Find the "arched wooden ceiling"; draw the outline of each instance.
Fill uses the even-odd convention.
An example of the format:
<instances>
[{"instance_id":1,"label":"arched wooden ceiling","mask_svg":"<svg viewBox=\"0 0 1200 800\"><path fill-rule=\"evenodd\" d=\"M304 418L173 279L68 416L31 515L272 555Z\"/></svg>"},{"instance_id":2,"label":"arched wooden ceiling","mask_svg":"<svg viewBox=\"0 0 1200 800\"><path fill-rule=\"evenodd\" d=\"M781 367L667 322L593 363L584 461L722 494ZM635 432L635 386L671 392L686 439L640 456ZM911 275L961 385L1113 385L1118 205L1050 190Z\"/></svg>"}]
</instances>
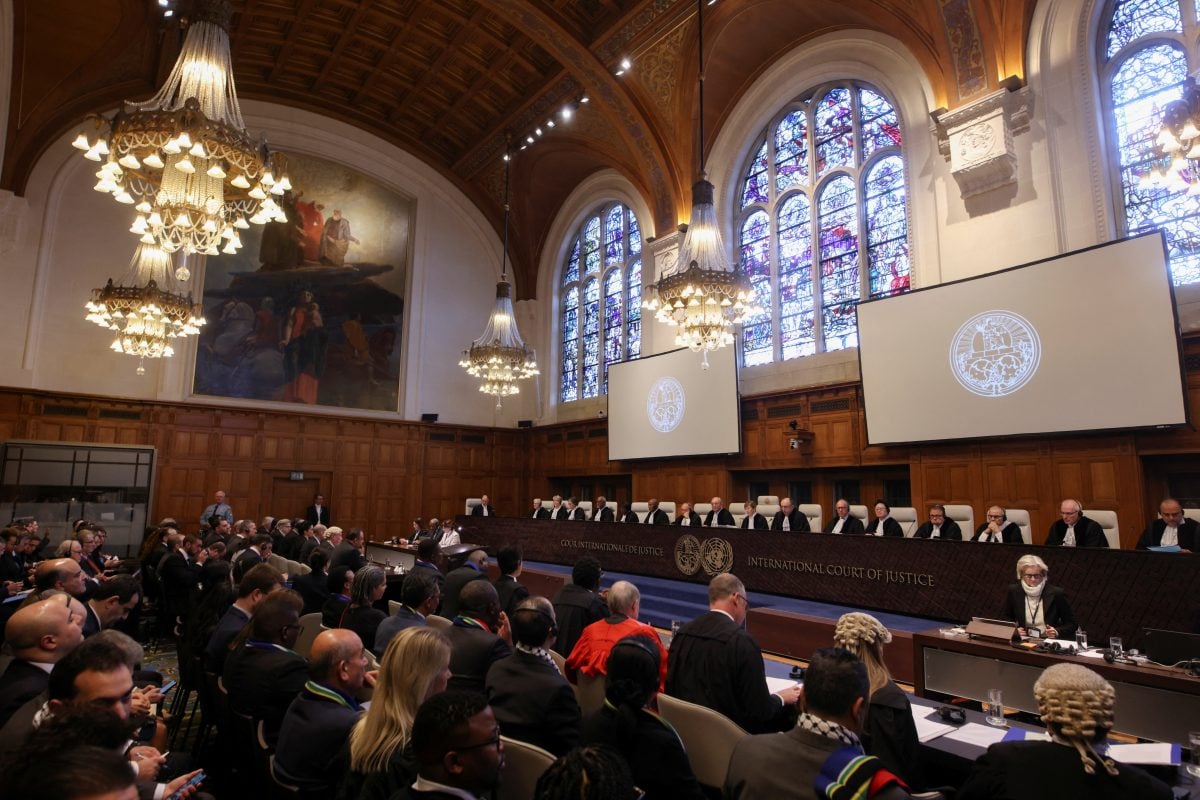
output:
<instances>
[{"instance_id":1,"label":"arched wooden ceiling","mask_svg":"<svg viewBox=\"0 0 1200 800\"><path fill-rule=\"evenodd\" d=\"M520 298L533 297L539 256L556 212L577 183L599 169L616 168L643 194L654 216L644 227L662 235L686 218L696 167L696 0L231 0L233 61L239 96L300 107L356 125L421 158L470 196L499 229L501 222L502 156L506 134L522 142L541 124L544 135L513 161L513 262ZM1036 0L722 0L706 9L706 149L744 91L778 58L805 41L832 31L860 28L889 34L906 46L925 73L938 105L951 108L990 91L1011 74L1023 79L1028 26ZM176 17L164 19L155 0L14 0L14 82L1 186L21 194L34 164L45 148L86 114L151 94L176 56L187 0ZM569 123L546 129L544 121L585 94L590 100ZM614 74L622 57L631 57L634 69L620 78Z\"/></svg>"}]
</instances>

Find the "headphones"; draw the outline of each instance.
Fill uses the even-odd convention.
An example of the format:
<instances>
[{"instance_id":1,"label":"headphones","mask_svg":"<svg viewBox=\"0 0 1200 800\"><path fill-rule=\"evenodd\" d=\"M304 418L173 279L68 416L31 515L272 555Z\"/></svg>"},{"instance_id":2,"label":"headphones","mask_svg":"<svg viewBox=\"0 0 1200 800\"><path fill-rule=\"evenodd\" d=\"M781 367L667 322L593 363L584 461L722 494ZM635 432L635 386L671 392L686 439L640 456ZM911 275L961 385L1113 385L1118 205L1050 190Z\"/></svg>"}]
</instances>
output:
<instances>
[{"instance_id":1,"label":"headphones","mask_svg":"<svg viewBox=\"0 0 1200 800\"><path fill-rule=\"evenodd\" d=\"M1110 664L1115 663L1138 666L1138 662L1121 654L1118 654L1110 648L1103 651L1103 657L1105 662Z\"/></svg>"},{"instance_id":2,"label":"headphones","mask_svg":"<svg viewBox=\"0 0 1200 800\"><path fill-rule=\"evenodd\" d=\"M549 624L549 635L557 637L559 630L558 626L554 617L543 609L534 607L535 608L523 608L513 612L514 616L519 613L526 613L530 612L535 613L544 618Z\"/></svg>"},{"instance_id":3,"label":"headphones","mask_svg":"<svg viewBox=\"0 0 1200 800\"><path fill-rule=\"evenodd\" d=\"M1064 655L1075 655L1078 651L1074 645L1064 645L1056 641L1048 640L1040 643L1034 648L1034 652ZM1107 656L1105 660L1109 660Z\"/></svg>"},{"instance_id":4,"label":"headphones","mask_svg":"<svg viewBox=\"0 0 1200 800\"><path fill-rule=\"evenodd\" d=\"M622 646L631 647L635 647L652 656L656 661L660 660L660 654L657 649L653 647L645 637L637 635L630 635L618 641L613 648Z\"/></svg>"}]
</instances>

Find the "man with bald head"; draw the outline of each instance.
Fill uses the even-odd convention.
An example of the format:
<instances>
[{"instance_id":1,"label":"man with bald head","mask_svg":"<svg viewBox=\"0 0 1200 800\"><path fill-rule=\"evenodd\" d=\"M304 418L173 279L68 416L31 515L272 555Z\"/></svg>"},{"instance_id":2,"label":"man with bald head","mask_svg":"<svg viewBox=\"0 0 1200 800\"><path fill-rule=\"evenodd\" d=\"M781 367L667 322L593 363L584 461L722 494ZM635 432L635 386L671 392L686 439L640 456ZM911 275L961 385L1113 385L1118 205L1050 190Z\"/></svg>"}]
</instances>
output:
<instances>
[{"instance_id":1,"label":"man with bald head","mask_svg":"<svg viewBox=\"0 0 1200 800\"><path fill-rule=\"evenodd\" d=\"M670 524L670 520L666 512L659 508L659 499L652 498L646 502L648 510L646 515L641 524L647 524L666 525Z\"/></svg>"},{"instance_id":2,"label":"man with bald head","mask_svg":"<svg viewBox=\"0 0 1200 800\"><path fill-rule=\"evenodd\" d=\"M722 498L718 497L713 497L711 501L712 508L705 517L703 524L707 527L720 526L735 526L735 521L731 512L725 508Z\"/></svg>"},{"instance_id":3,"label":"man with bald head","mask_svg":"<svg viewBox=\"0 0 1200 800\"><path fill-rule=\"evenodd\" d=\"M587 625L566 658L565 671L567 678L573 682L577 682L577 674L581 672L590 677L604 677L607 673L606 666L610 651L617 642L626 637L636 635L654 642L660 653L660 689L665 681L668 659L668 655L655 628L638 621L640 610L640 591L633 583L626 581L617 581L608 589L607 602L610 614L605 618Z\"/></svg>"},{"instance_id":4,"label":"man with bald head","mask_svg":"<svg viewBox=\"0 0 1200 800\"><path fill-rule=\"evenodd\" d=\"M1181 552L1195 553L1200 541L1200 525L1194 520L1184 516L1181 504L1173 498L1166 498L1159 504L1159 519L1153 521L1144 531L1138 541L1135 549L1144 550L1159 547L1179 546Z\"/></svg>"},{"instance_id":5,"label":"man with bald head","mask_svg":"<svg viewBox=\"0 0 1200 800\"><path fill-rule=\"evenodd\" d=\"M1060 505L1060 519L1051 525L1045 545L1049 546L1084 547L1094 547L1105 548L1109 546L1100 524L1083 515L1080 502L1073 499L1065 499Z\"/></svg>"},{"instance_id":6,"label":"man with bald head","mask_svg":"<svg viewBox=\"0 0 1200 800\"><path fill-rule=\"evenodd\" d=\"M40 592L51 589L65 592L73 597L82 598L87 592L86 577L79 563L73 559L65 558L42 561L35 570L34 577L34 590Z\"/></svg>"},{"instance_id":7,"label":"man with bald head","mask_svg":"<svg viewBox=\"0 0 1200 800\"><path fill-rule=\"evenodd\" d=\"M9 620L5 632L7 641L13 650L14 659L0 677L0 729L19 708L45 691L49 683L49 675L55 664L78 646L83 640L82 627L84 616L83 605L63 592L20 608Z\"/></svg>"},{"instance_id":8,"label":"man with bald head","mask_svg":"<svg viewBox=\"0 0 1200 800\"><path fill-rule=\"evenodd\" d=\"M285 782L299 786L305 792L333 792L348 767L344 745L363 711L356 698L365 683L374 684L373 677L367 674L367 660L360 636L347 629L332 629L321 632L314 641L310 653L308 680L300 694L292 701L282 722L276 752L276 768Z\"/></svg>"}]
</instances>

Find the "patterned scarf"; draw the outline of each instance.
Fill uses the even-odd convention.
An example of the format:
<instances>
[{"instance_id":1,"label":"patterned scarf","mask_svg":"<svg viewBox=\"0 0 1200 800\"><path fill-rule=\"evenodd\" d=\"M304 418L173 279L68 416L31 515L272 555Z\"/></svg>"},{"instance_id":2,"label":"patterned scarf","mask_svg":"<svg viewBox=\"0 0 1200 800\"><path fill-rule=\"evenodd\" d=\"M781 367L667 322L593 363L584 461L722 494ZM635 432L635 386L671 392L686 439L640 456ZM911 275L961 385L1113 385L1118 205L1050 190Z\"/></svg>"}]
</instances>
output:
<instances>
[{"instance_id":1,"label":"patterned scarf","mask_svg":"<svg viewBox=\"0 0 1200 800\"><path fill-rule=\"evenodd\" d=\"M848 729L837 723L820 718L806 712L801 712L797 721L797 727L810 732L832 739L850 747L858 747L861 753L861 743L858 736Z\"/></svg>"},{"instance_id":2,"label":"patterned scarf","mask_svg":"<svg viewBox=\"0 0 1200 800\"><path fill-rule=\"evenodd\" d=\"M514 647L516 650L541 659L557 670L557 666L549 651L542 647L532 647L519 643L515 643Z\"/></svg>"},{"instance_id":3,"label":"patterned scarf","mask_svg":"<svg viewBox=\"0 0 1200 800\"><path fill-rule=\"evenodd\" d=\"M863 755L860 747L843 747L831 753L822 766L814 784L819 797L829 800L866 800L877 795L893 785L908 789L903 781L886 769L877 757Z\"/></svg>"}]
</instances>

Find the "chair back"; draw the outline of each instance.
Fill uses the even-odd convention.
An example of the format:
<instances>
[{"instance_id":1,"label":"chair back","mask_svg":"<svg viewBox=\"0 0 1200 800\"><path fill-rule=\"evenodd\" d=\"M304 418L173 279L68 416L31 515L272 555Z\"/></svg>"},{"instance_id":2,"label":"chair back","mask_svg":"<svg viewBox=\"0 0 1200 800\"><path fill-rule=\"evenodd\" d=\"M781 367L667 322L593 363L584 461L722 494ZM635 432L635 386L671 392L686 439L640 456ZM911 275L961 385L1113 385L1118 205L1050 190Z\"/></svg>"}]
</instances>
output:
<instances>
[{"instance_id":1,"label":"chair back","mask_svg":"<svg viewBox=\"0 0 1200 800\"><path fill-rule=\"evenodd\" d=\"M313 642L322 629L322 612L313 612L299 617L300 631L294 646L293 650L306 658L310 655Z\"/></svg>"},{"instance_id":2,"label":"chair back","mask_svg":"<svg viewBox=\"0 0 1200 800\"><path fill-rule=\"evenodd\" d=\"M452 620L438 615L429 615L426 619L427 625L438 630L443 630L452 626Z\"/></svg>"},{"instance_id":3,"label":"chair back","mask_svg":"<svg viewBox=\"0 0 1200 800\"><path fill-rule=\"evenodd\" d=\"M761 495L756 498L759 508L759 513L763 513L761 508L764 504L778 506L780 501L779 496L771 495Z\"/></svg>"},{"instance_id":4,"label":"chair back","mask_svg":"<svg viewBox=\"0 0 1200 800\"><path fill-rule=\"evenodd\" d=\"M765 518L770 525L776 513L781 510L778 503L766 503L759 501L757 508L757 513Z\"/></svg>"},{"instance_id":5,"label":"chair back","mask_svg":"<svg viewBox=\"0 0 1200 800\"><path fill-rule=\"evenodd\" d=\"M675 728L683 743L696 778L701 784L719 789L724 787L731 757L737 742L749 734L725 716L711 709L662 694L658 694L658 706L660 715Z\"/></svg>"},{"instance_id":6,"label":"chair back","mask_svg":"<svg viewBox=\"0 0 1200 800\"><path fill-rule=\"evenodd\" d=\"M577 700L581 709L582 716L586 716L599 710L603 707L605 699L605 675L589 676L580 672L577 677L577 682L574 687Z\"/></svg>"},{"instance_id":7,"label":"chair back","mask_svg":"<svg viewBox=\"0 0 1200 800\"><path fill-rule=\"evenodd\" d=\"M465 507L464 514L469 515L471 514L474 507L482 505L482 498L467 498L465 502Z\"/></svg>"},{"instance_id":8,"label":"chair back","mask_svg":"<svg viewBox=\"0 0 1200 800\"><path fill-rule=\"evenodd\" d=\"M1200 508L1183 508L1183 515L1187 518L1200 522Z\"/></svg>"},{"instance_id":9,"label":"chair back","mask_svg":"<svg viewBox=\"0 0 1200 800\"><path fill-rule=\"evenodd\" d=\"M659 508L667 514L669 521L673 523L676 517L676 501L667 501L660 501Z\"/></svg>"},{"instance_id":10,"label":"chair back","mask_svg":"<svg viewBox=\"0 0 1200 800\"><path fill-rule=\"evenodd\" d=\"M299 787L289 783L279 775L275 760L274 753L269 758L269 765L270 775L273 783L276 788L276 794L285 797L298 797L301 792Z\"/></svg>"},{"instance_id":11,"label":"chair back","mask_svg":"<svg viewBox=\"0 0 1200 800\"><path fill-rule=\"evenodd\" d=\"M1024 544L1032 544L1031 527L1030 516L1028 510L1008 508L1005 513L1006 513L1007 522L1016 524L1019 527Z\"/></svg>"},{"instance_id":12,"label":"chair back","mask_svg":"<svg viewBox=\"0 0 1200 800\"><path fill-rule=\"evenodd\" d=\"M693 511L699 515L702 523L710 511L712 511L712 504L707 502L705 503L697 503L693 505Z\"/></svg>"},{"instance_id":13,"label":"chair back","mask_svg":"<svg viewBox=\"0 0 1200 800\"><path fill-rule=\"evenodd\" d=\"M578 504L579 508L583 509L586 517L590 519L592 512L593 506L593 502L589 500L581 500Z\"/></svg>"},{"instance_id":14,"label":"chair back","mask_svg":"<svg viewBox=\"0 0 1200 800\"><path fill-rule=\"evenodd\" d=\"M566 675L565 670L565 658L555 650L550 650L549 652L558 669L561 674Z\"/></svg>"},{"instance_id":15,"label":"chair back","mask_svg":"<svg viewBox=\"0 0 1200 800\"><path fill-rule=\"evenodd\" d=\"M915 532L917 526L917 510L913 507L893 507L891 510L891 516L901 527L903 534L906 538L911 538Z\"/></svg>"},{"instance_id":16,"label":"chair back","mask_svg":"<svg viewBox=\"0 0 1200 800\"><path fill-rule=\"evenodd\" d=\"M1109 547L1113 549L1120 549L1119 526L1116 511L1091 509L1083 511L1083 515L1092 519L1100 525L1106 537Z\"/></svg>"},{"instance_id":17,"label":"chair back","mask_svg":"<svg viewBox=\"0 0 1200 800\"><path fill-rule=\"evenodd\" d=\"M850 504L850 515L857 519L865 525L868 523L868 509L866 505Z\"/></svg>"},{"instance_id":18,"label":"chair back","mask_svg":"<svg viewBox=\"0 0 1200 800\"><path fill-rule=\"evenodd\" d=\"M801 513L805 515L808 521L810 531L817 532L822 531L823 517L822 507L818 504L798 504L797 508Z\"/></svg>"},{"instance_id":19,"label":"chair back","mask_svg":"<svg viewBox=\"0 0 1200 800\"><path fill-rule=\"evenodd\" d=\"M502 770L500 784L494 795L495 800L527 800L534 797L537 781L555 760L554 756L540 747L505 736L500 736L504 746L505 763Z\"/></svg>"},{"instance_id":20,"label":"chair back","mask_svg":"<svg viewBox=\"0 0 1200 800\"><path fill-rule=\"evenodd\" d=\"M288 573L287 561L284 557L273 552L267 557L267 563L281 572Z\"/></svg>"},{"instance_id":21,"label":"chair back","mask_svg":"<svg viewBox=\"0 0 1200 800\"><path fill-rule=\"evenodd\" d=\"M735 523L739 528L747 513L744 502L739 502L741 501L728 504L728 508L734 518Z\"/></svg>"},{"instance_id":22,"label":"chair back","mask_svg":"<svg viewBox=\"0 0 1200 800\"><path fill-rule=\"evenodd\" d=\"M394 616L398 611L402 605L399 601L391 600L387 601L388 608L388 612L389 616Z\"/></svg>"},{"instance_id":23,"label":"chair back","mask_svg":"<svg viewBox=\"0 0 1200 800\"><path fill-rule=\"evenodd\" d=\"M974 513L971 505L945 504L945 513L947 518L956 522L959 526L961 530L963 539L968 540L974 535L975 525Z\"/></svg>"}]
</instances>

